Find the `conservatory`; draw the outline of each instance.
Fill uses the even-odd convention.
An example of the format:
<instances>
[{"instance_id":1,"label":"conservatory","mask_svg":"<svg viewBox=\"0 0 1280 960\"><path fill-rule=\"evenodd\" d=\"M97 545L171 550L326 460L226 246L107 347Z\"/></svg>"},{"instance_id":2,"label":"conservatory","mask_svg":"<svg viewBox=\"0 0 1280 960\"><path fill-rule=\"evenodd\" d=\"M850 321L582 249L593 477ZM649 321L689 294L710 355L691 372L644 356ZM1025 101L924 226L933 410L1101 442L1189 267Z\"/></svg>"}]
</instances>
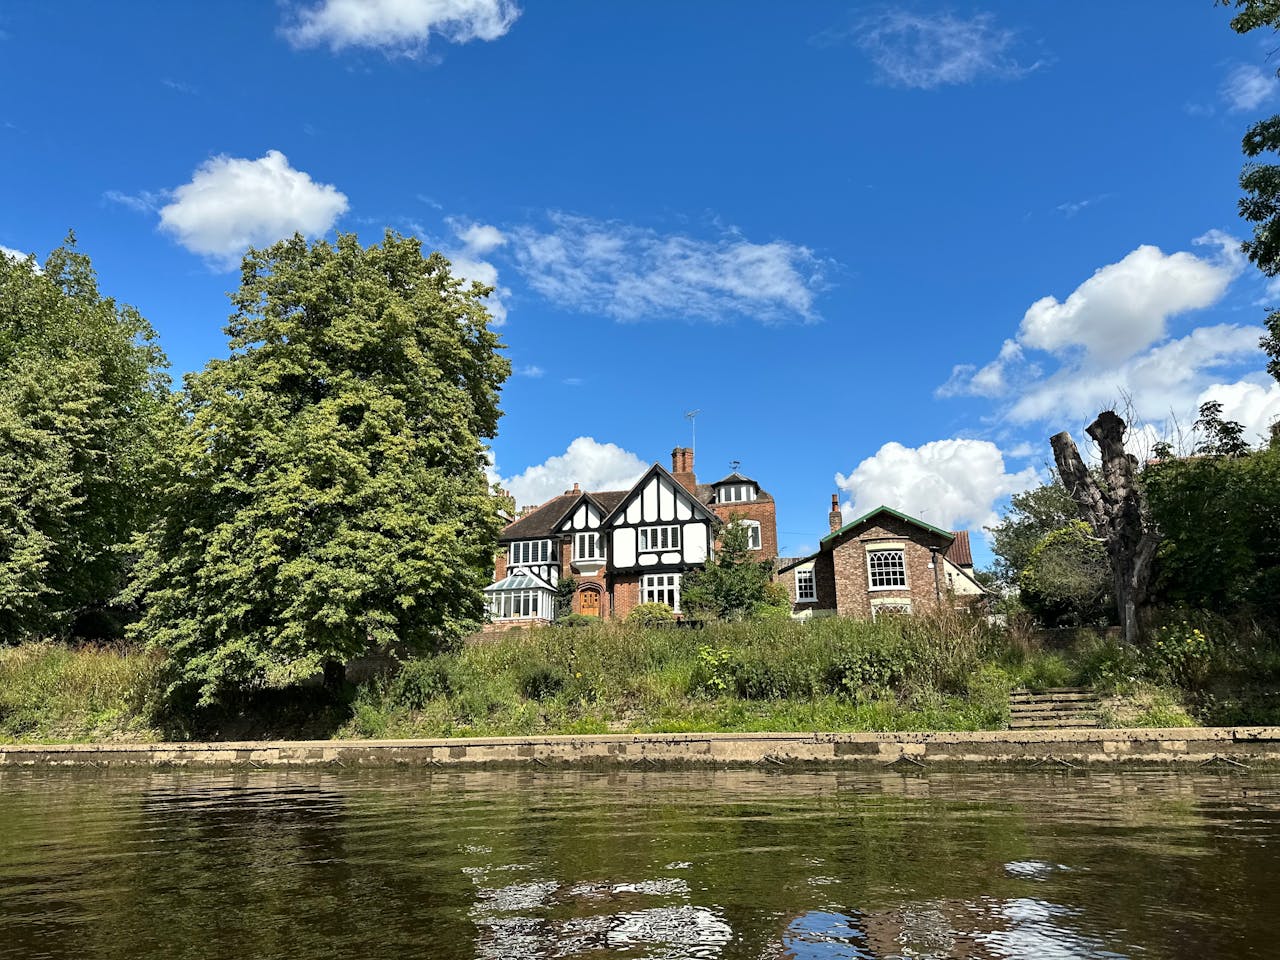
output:
<instances>
[{"instance_id":1,"label":"conservatory","mask_svg":"<svg viewBox=\"0 0 1280 960\"><path fill-rule=\"evenodd\" d=\"M490 619L494 621L533 620L551 621L554 617L555 590L545 580L519 567L502 579L485 588L486 606Z\"/></svg>"}]
</instances>

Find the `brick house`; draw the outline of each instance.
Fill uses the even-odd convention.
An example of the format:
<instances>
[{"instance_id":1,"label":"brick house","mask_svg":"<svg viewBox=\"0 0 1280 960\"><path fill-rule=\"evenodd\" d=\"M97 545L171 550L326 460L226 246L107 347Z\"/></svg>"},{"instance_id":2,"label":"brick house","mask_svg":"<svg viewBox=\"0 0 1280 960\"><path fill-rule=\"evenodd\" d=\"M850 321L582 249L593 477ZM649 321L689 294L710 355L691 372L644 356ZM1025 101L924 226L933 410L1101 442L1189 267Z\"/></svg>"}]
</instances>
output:
<instances>
[{"instance_id":1,"label":"brick house","mask_svg":"<svg viewBox=\"0 0 1280 960\"><path fill-rule=\"evenodd\" d=\"M792 599L794 618L801 619L820 616L873 617L883 612L916 613L967 606L987 593L975 578L968 531L945 531L883 505L846 524L834 495L829 516L830 533L822 540L818 551L806 557L779 560L776 579L787 587Z\"/></svg>"},{"instance_id":2,"label":"brick house","mask_svg":"<svg viewBox=\"0 0 1280 960\"><path fill-rule=\"evenodd\" d=\"M585 491L578 485L512 521L500 534L494 581L485 591L489 618L495 626L550 622L554 617L559 582L572 576L577 584L572 597L572 612L591 616L623 618L640 602L665 602L679 614L683 575L704 565L714 553L718 529L734 518L747 525L750 548L763 562L777 556L776 508L773 498L752 479L735 471L710 485L697 483L692 449L676 447L670 472L656 462L628 491Z\"/></svg>"}]
</instances>

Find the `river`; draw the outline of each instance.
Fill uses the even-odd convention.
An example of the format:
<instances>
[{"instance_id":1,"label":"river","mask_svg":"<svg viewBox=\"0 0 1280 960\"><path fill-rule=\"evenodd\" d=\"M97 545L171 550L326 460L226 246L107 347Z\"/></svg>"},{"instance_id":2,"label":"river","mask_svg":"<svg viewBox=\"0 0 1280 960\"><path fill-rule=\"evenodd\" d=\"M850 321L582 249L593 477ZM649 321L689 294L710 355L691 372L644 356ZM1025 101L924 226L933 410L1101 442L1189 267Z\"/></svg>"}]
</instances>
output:
<instances>
[{"instance_id":1,"label":"river","mask_svg":"<svg viewBox=\"0 0 1280 960\"><path fill-rule=\"evenodd\" d=\"M592 772L543 770L103 771L0 769L0 957L41 958L451 958L751 958L1277 958L1280 946L1280 776L1232 771L1083 773L1066 769L982 772L720 770Z\"/></svg>"}]
</instances>

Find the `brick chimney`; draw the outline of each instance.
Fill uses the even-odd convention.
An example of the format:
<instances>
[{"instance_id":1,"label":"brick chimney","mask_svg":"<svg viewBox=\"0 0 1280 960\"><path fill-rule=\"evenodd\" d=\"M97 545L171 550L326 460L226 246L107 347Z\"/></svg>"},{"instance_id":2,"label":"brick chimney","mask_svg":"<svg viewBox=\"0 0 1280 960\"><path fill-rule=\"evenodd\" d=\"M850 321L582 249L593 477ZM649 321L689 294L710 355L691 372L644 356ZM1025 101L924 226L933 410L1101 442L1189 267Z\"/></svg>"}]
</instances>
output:
<instances>
[{"instance_id":1,"label":"brick chimney","mask_svg":"<svg viewBox=\"0 0 1280 960\"><path fill-rule=\"evenodd\" d=\"M840 509L838 494L832 494L831 505L831 509L829 515L829 525L831 533L837 531L843 524L842 513Z\"/></svg>"},{"instance_id":2,"label":"brick chimney","mask_svg":"<svg viewBox=\"0 0 1280 960\"><path fill-rule=\"evenodd\" d=\"M694 471L694 453L691 448L677 447L672 450L672 473L676 481L692 493L696 494L696 477Z\"/></svg>"}]
</instances>

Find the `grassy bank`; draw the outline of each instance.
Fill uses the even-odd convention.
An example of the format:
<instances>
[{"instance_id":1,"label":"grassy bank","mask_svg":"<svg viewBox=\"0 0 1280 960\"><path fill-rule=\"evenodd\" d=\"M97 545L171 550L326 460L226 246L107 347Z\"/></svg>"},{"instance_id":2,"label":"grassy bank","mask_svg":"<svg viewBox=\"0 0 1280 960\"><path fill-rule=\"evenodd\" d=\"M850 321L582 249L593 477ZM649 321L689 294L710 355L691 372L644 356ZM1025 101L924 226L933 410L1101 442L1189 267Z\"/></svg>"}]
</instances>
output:
<instances>
[{"instance_id":1,"label":"grassy bank","mask_svg":"<svg viewBox=\"0 0 1280 960\"><path fill-rule=\"evenodd\" d=\"M960 616L936 618L718 624L695 630L607 625L520 630L449 653L406 663L399 673L366 681L337 701L316 687L242 694L216 709L196 711L166 701L167 665L157 654L39 644L0 650L0 739L28 741L397 737L617 732L1000 729L1006 724L1008 690L1086 684L1127 695L1104 719L1116 725L1179 725L1194 722L1184 708L1205 708L1198 718L1208 722L1271 722L1268 714L1207 691L1193 634L1182 651L1140 655L1110 640L1086 633L1065 649L1048 649L1024 634Z\"/></svg>"}]
</instances>

